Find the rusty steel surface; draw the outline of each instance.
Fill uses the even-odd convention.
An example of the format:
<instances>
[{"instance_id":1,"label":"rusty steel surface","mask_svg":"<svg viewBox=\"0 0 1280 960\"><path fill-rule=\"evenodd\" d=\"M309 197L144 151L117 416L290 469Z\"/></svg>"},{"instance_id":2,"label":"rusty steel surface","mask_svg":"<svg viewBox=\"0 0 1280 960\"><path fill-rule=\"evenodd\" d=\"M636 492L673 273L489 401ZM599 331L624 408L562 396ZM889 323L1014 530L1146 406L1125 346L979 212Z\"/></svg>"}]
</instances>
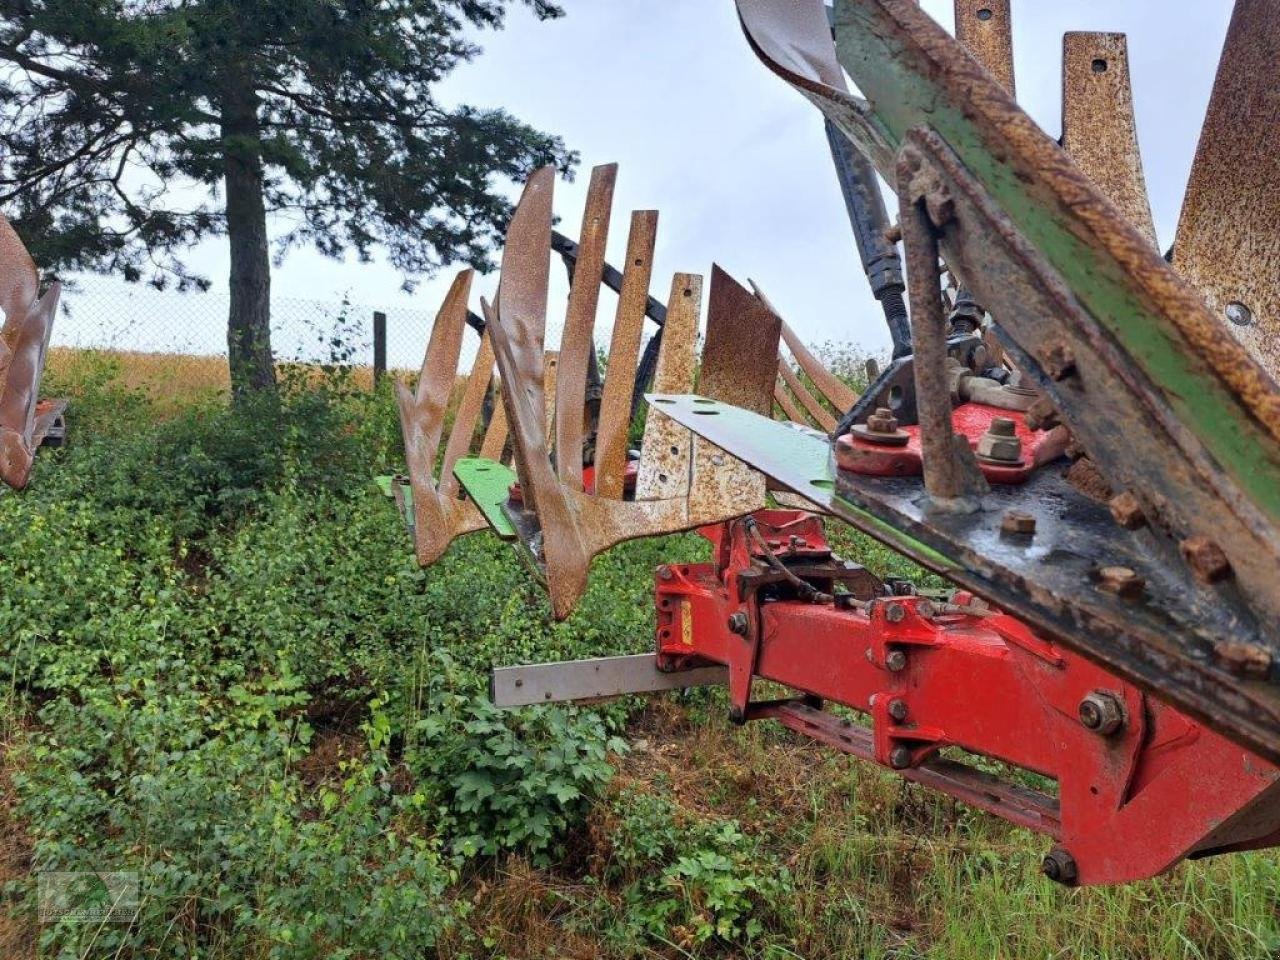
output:
<instances>
[{"instance_id":1,"label":"rusty steel surface","mask_svg":"<svg viewBox=\"0 0 1280 960\"><path fill-rule=\"evenodd\" d=\"M461 438L470 439L470 429L463 433L456 423L448 445L454 448L453 461L446 452L444 468L438 478L435 469L449 400L454 390L473 271L464 269L456 277L434 321L415 390L399 379L395 386L413 502L415 550L419 564L427 565L437 561L457 536L484 528L484 520L471 502L456 497L457 484L452 475L452 462L466 450ZM475 413L459 412L459 417L470 416L473 424L483 395L473 376L466 387L463 404L474 401ZM473 398L479 388L479 401ZM489 375L484 373L485 387Z\"/></svg>"},{"instance_id":2,"label":"rusty steel surface","mask_svg":"<svg viewBox=\"0 0 1280 960\"><path fill-rule=\"evenodd\" d=\"M702 293L702 278L696 275L677 273L673 278L653 386L654 393L686 393L693 389L697 356L696 342ZM657 500L688 496L693 438L690 432L667 417L651 414L646 420L635 493L637 500Z\"/></svg>"},{"instance_id":3,"label":"rusty steel surface","mask_svg":"<svg viewBox=\"0 0 1280 960\"><path fill-rule=\"evenodd\" d=\"M992 78L1012 95L1016 95L1012 33L1012 17L1010 0L954 0L955 37L981 65L991 74Z\"/></svg>"},{"instance_id":4,"label":"rusty steel surface","mask_svg":"<svg viewBox=\"0 0 1280 960\"><path fill-rule=\"evenodd\" d=\"M784 379L780 379L774 388L774 401L781 409L786 418L793 422L803 424L808 422L805 412L799 407L786 388ZM780 368L785 361L780 360Z\"/></svg>"},{"instance_id":5,"label":"rusty steel surface","mask_svg":"<svg viewBox=\"0 0 1280 960\"><path fill-rule=\"evenodd\" d=\"M558 477L551 461L545 415L547 356L542 352L546 320L547 275L551 249L553 171L548 167L530 178L507 231L496 309L489 311L489 328L513 442L522 500L506 504L505 511L549 590L554 617L561 620L570 614L584 590L591 558L623 540L685 530L750 512L764 504L764 478L707 444L694 441L687 483L674 475L653 478L660 484L671 482L676 495L659 499L626 501L575 490ZM657 367L673 381L691 376L700 283L697 277L677 275L667 313L676 320L664 332ZM777 371L778 319L757 303L745 316L721 314L712 328L731 323L744 339L770 338L770 375ZM630 257L629 265L643 268L652 248L650 214L638 216L640 245ZM678 467L688 443L688 433L675 432L675 462ZM632 282L638 294L627 296L625 277L623 301L645 303L646 293L639 282ZM707 339L723 340L727 332L717 329Z\"/></svg>"},{"instance_id":6,"label":"rusty steel surface","mask_svg":"<svg viewBox=\"0 0 1280 960\"><path fill-rule=\"evenodd\" d=\"M808 389L788 363L779 357L778 371L789 392L799 401L808 415L817 426L828 432L835 429L836 419ZM804 418L799 418L798 422L805 422Z\"/></svg>"},{"instance_id":7,"label":"rusty steel surface","mask_svg":"<svg viewBox=\"0 0 1280 960\"><path fill-rule=\"evenodd\" d=\"M631 416L633 391L653 260L658 218L657 210L633 211L628 241L626 258L609 351L609 364L602 392L595 458L596 493L606 498L621 499Z\"/></svg>"},{"instance_id":8,"label":"rusty steel surface","mask_svg":"<svg viewBox=\"0 0 1280 960\"><path fill-rule=\"evenodd\" d=\"M479 348L454 417L441 466L438 487L442 493L453 494L457 491L457 482L453 474L453 467L459 458L469 452L476 426L482 412L485 397L491 387L494 362L491 342L486 332L482 334Z\"/></svg>"},{"instance_id":9,"label":"rusty steel surface","mask_svg":"<svg viewBox=\"0 0 1280 960\"><path fill-rule=\"evenodd\" d=\"M555 396L558 413L555 426L556 469L563 481L575 489L582 489L584 423L583 406L590 355L594 348L593 333L601 286L600 279L605 263L605 253L618 167L616 163L593 167L589 185L559 351L563 361Z\"/></svg>"},{"instance_id":10,"label":"rusty steel surface","mask_svg":"<svg viewBox=\"0 0 1280 960\"><path fill-rule=\"evenodd\" d=\"M490 421L483 436L479 457L493 461L501 461L507 442L509 433L506 408L499 395L495 395L495 401ZM492 305L486 298L481 297L480 302L487 333L487 326L491 323L494 312ZM486 337L486 342L492 356L492 340Z\"/></svg>"},{"instance_id":11,"label":"rusty steel surface","mask_svg":"<svg viewBox=\"0 0 1280 960\"><path fill-rule=\"evenodd\" d=\"M1068 32L1063 40L1062 144L1076 164L1133 225L1155 246L1156 235L1144 177L1133 104L1126 36L1119 33Z\"/></svg>"},{"instance_id":12,"label":"rusty steel surface","mask_svg":"<svg viewBox=\"0 0 1280 960\"><path fill-rule=\"evenodd\" d=\"M0 481L15 489L23 489L29 480L36 450L66 406L66 401L46 401L38 413L40 386L51 332L61 293L61 285L55 281L41 298L37 270L27 250L6 218L0 217L0 307L4 312L3 326L0 330Z\"/></svg>"},{"instance_id":13,"label":"rusty steel surface","mask_svg":"<svg viewBox=\"0 0 1280 960\"><path fill-rule=\"evenodd\" d=\"M710 285L707 328L699 381L699 393L767 416L771 410L773 385L777 374L778 350L782 322L775 312L717 265L713 264Z\"/></svg>"},{"instance_id":14,"label":"rusty steel surface","mask_svg":"<svg viewBox=\"0 0 1280 960\"><path fill-rule=\"evenodd\" d=\"M1203 293L1221 329L1229 330L1274 377L1280 379L1280 226L1280 149L1275 132L1280 128L1280 8L1274 0L1237 0L1234 10L1184 200L1174 245L1174 267Z\"/></svg>"}]
</instances>

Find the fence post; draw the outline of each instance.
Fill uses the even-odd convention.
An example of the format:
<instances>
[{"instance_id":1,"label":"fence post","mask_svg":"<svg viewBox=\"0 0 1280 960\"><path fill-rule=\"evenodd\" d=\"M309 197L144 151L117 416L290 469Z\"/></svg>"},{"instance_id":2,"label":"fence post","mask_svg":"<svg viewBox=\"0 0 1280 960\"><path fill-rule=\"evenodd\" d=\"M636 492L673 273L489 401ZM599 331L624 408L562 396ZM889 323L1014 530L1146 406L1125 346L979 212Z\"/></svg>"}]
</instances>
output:
<instances>
[{"instance_id":1,"label":"fence post","mask_svg":"<svg viewBox=\"0 0 1280 960\"><path fill-rule=\"evenodd\" d=\"M386 314L381 311L373 311L373 381L375 388L386 371Z\"/></svg>"}]
</instances>

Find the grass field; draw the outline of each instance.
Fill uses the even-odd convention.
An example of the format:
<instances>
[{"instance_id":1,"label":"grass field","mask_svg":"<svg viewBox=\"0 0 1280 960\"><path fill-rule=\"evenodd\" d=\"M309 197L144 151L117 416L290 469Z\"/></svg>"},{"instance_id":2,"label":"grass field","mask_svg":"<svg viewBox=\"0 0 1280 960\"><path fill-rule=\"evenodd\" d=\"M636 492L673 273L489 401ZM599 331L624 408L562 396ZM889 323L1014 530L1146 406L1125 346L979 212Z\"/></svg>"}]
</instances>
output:
<instances>
[{"instance_id":1,"label":"grass field","mask_svg":"<svg viewBox=\"0 0 1280 960\"><path fill-rule=\"evenodd\" d=\"M419 570L394 512L369 479L403 466L391 394L340 374L291 381L285 400L233 415L222 406L222 369L149 356L58 354L51 360L48 392L72 397L69 447L42 453L28 492L0 495L0 875L5 890L0 957L157 958L842 958L1272 958L1280 956L1280 858L1264 852L1188 864L1157 880L1115 889L1062 890L1038 874L1044 840L767 724L733 727L715 690L580 709L549 707L499 714L485 703L486 672L497 664L646 650L652 634L651 574L656 563L704 558L706 545L693 535L630 543L597 560L582 607L566 624L552 624L545 599L511 549L482 533L457 542L439 565ZM40 873L121 871L136 879L138 896L121 923L36 922ZM911 575L910 567L866 539L833 524L839 550L881 572Z\"/></svg>"}]
</instances>

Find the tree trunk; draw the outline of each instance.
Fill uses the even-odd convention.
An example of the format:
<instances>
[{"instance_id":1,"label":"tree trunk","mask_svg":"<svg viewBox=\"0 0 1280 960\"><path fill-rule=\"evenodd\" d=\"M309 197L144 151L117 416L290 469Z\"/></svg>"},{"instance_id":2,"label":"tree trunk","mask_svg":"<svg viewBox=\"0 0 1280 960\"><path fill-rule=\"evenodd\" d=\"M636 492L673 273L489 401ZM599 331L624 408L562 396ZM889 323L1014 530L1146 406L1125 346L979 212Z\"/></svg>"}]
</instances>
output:
<instances>
[{"instance_id":1,"label":"tree trunk","mask_svg":"<svg viewBox=\"0 0 1280 960\"><path fill-rule=\"evenodd\" d=\"M222 98L222 137L227 228L230 250L230 305L228 323L228 358L233 402L239 402L251 393L276 390L270 327L270 271L257 98L245 77L233 75L228 78Z\"/></svg>"}]
</instances>

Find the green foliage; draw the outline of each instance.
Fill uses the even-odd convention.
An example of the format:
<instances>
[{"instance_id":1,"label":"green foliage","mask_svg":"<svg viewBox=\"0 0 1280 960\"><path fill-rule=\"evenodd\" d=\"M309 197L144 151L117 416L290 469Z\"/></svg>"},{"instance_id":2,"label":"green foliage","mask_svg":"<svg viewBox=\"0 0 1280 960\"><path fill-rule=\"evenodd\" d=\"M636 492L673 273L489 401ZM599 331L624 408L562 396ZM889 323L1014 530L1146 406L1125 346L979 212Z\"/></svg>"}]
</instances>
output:
<instances>
[{"instance_id":1,"label":"green foliage","mask_svg":"<svg viewBox=\"0 0 1280 960\"><path fill-rule=\"evenodd\" d=\"M307 242L332 257L352 248L365 257L380 243L406 275L425 274L459 259L483 266L511 211L498 182L523 179L533 168L552 162L567 172L576 160L559 138L537 131L500 109L441 105L431 87L481 50L462 36L463 28L500 29L509 4L503 0L400 0L388 3L335 4L316 0L205 0L179 4L119 3L112 0L47 0L10 6L0 26L0 59L10 64L9 80L0 91L0 171L6 207L44 268L99 269L131 279L208 286L208 279L188 273L181 254L201 237L238 229L224 214L220 184L232 166L247 171L267 211L288 209L290 227L283 246ZM563 12L547 0L523 0L542 18ZM161 190L186 182L193 190Z\"/></svg>"},{"instance_id":2,"label":"green foliage","mask_svg":"<svg viewBox=\"0 0 1280 960\"><path fill-rule=\"evenodd\" d=\"M413 727L416 746L408 762L439 801L442 822L453 837L452 848L464 856L493 855L505 850L527 851L535 863L546 865L565 852L558 842L567 828L580 821L590 801L614 773L607 754L625 751L625 741L610 735L604 718L590 711L543 707L528 708L513 716L496 710L481 698L465 699L454 696L443 710L436 704Z\"/></svg>"},{"instance_id":3,"label":"green foliage","mask_svg":"<svg viewBox=\"0 0 1280 960\"><path fill-rule=\"evenodd\" d=\"M616 921L628 938L638 933L663 943L677 929L694 945L714 940L728 944L750 942L760 936L771 913L771 905L793 890L791 875L774 855L765 851L759 838L749 837L735 820L693 818L664 795L628 788L612 799L609 832L611 855L603 874L608 882L622 885L623 914Z\"/></svg>"}]
</instances>

